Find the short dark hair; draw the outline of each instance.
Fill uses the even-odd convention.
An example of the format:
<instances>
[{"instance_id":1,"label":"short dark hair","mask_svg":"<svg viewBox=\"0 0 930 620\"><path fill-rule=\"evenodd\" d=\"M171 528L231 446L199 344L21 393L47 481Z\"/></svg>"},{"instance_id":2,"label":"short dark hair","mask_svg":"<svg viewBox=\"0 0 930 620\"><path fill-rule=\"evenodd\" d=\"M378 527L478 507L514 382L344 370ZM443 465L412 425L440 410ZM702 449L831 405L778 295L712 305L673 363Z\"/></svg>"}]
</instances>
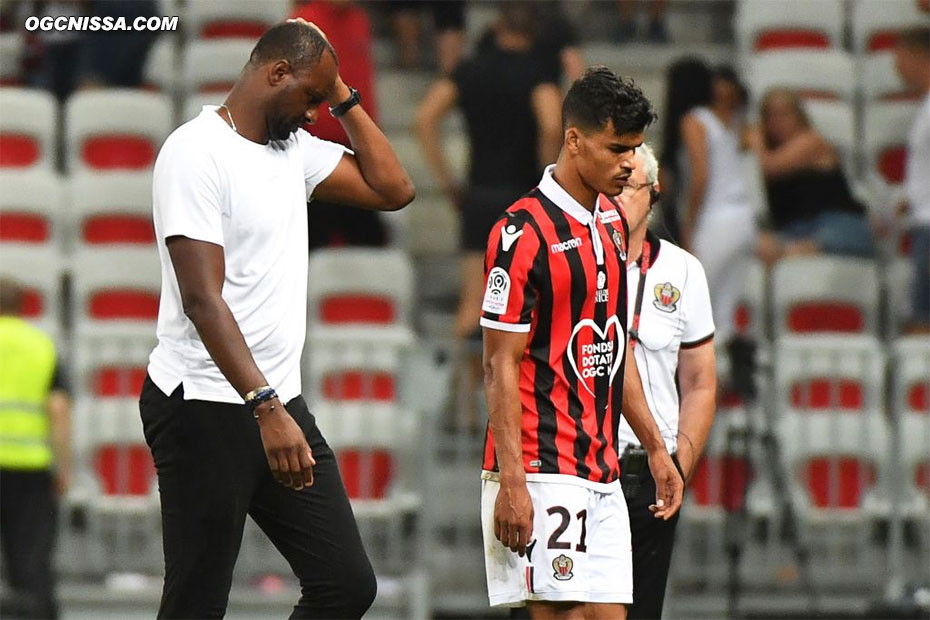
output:
<instances>
[{"instance_id":1,"label":"short dark hair","mask_svg":"<svg viewBox=\"0 0 930 620\"><path fill-rule=\"evenodd\" d=\"M563 129L573 125L585 131L604 129L609 120L613 121L614 132L618 135L641 132L656 120L657 116L649 100L630 78L617 77L607 66L595 66L588 69L583 76L573 83L563 101L562 116Z\"/></svg>"},{"instance_id":2,"label":"short dark hair","mask_svg":"<svg viewBox=\"0 0 930 620\"><path fill-rule=\"evenodd\" d=\"M295 69L303 69L315 65L320 59L325 51L329 51L335 59L336 55L332 46L321 33L314 28L298 22L289 21L275 25L263 34L251 52L249 64L255 66L284 59Z\"/></svg>"},{"instance_id":3,"label":"short dark hair","mask_svg":"<svg viewBox=\"0 0 930 620\"><path fill-rule=\"evenodd\" d=\"M0 277L0 314L7 315L17 315L21 313L23 304L24 290L20 283L8 277Z\"/></svg>"}]
</instances>

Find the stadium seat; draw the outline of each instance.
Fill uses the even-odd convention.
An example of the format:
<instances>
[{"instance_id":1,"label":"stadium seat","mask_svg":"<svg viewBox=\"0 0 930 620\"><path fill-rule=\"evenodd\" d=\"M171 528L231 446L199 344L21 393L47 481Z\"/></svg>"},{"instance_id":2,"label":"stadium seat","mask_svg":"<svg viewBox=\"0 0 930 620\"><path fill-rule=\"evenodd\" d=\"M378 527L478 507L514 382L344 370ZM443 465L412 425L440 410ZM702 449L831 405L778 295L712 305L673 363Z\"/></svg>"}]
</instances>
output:
<instances>
[{"instance_id":1,"label":"stadium seat","mask_svg":"<svg viewBox=\"0 0 930 620\"><path fill-rule=\"evenodd\" d=\"M928 17L918 11L917 2L910 0L856 0L852 9L852 24L853 48L856 53L867 54L888 51L896 44L897 31L922 24L927 25Z\"/></svg>"},{"instance_id":2,"label":"stadium seat","mask_svg":"<svg viewBox=\"0 0 930 620\"><path fill-rule=\"evenodd\" d=\"M784 336L775 342L775 407L779 415L792 414L815 414L829 412L841 414L858 414L882 417L886 386L885 379L886 360L883 349L878 340L870 336L836 335L807 335L803 337Z\"/></svg>"},{"instance_id":3,"label":"stadium seat","mask_svg":"<svg viewBox=\"0 0 930 620\"><path fill-rule=\"evenodd\" d=\"M287 17L290 4L288 0L265 0L258 2L247 0L222 0L190 2L185 3L183 20L188 37L193 39L244 38L254 42L271 26Z\"/></svg>"},{"instance_id":4,"label":"stadium seat","mask_svg":"<svg viewBox=\"0 0 930 620\"><path fill-rule=\"evenodd\" d=\"M905 174L907 151L908 132L920 106L910 102L874 102L866 105L864 112L863 127L863 146L865 153L867 174L877 175L888 185L897 185L903 182Z\"/></svg>"},{"instance_id":5,"label":"stadium seat","mask_svg":"<svg viewBox=\"0 0 930 620\"><path fill-rule=\"evenodd\" d=\"M0 87L9 86L18 86L21 82L21 60L23 48L23 36L17 32L0 33Z\"/></svg>"},{"instance_id":6,"label":"stadium seat","mask_svg":"<svg viewBox=\"0 0 930 620\"><path fill-rule=\"evenodd\" d=\"M0 168L11 168L20 169L39 167L50 169L55 166L56 130L58 123L58 106L53 96L45 91L10 86L0 88Z\"/></svg>"},{"instance_id":7,"label":"stadium seat","mask_svg":"<svg viewBox=\"0 0 930 620\"><path fill-rule=\"evenodd\" d=\"M210 40L192 41L186 46L183 62L183 90L185 97L198 93L227 93L232 87L249 58L255 41L233 39L231 40Z\"/></svg>"},{"instance_id":8,"label":"stadium seat","mask_svg":"<svg viewBox=\"0 0 930 620\"><path fill-rule=\"evenodd\" d=\"M180 72L177 50L177 38L170 34L161 34L154 43L148 53L143 69L143 84L146 89L158 91L173 96L177 85L177 77Z\"/></svg>"},{"instance_id":9,"label":"stadium seat","mask_svg":"<svg viewBox=\"0 0 930 620\"><path fill-rule=\"evenodd\" d=\"M770 90L777 87L786 88L796 91L805 99L838 99L852 104L856 85L855 63L851 55L843 51L830 49L822 51L797 50L773 52L754 55L748 59L746 75L751 96L758 102ZM799 71L797 67L804 67L804 71ZM772 6L779 6L776 2Z\"/></svg>"},{"instance_id":10,"label":"stadium seat","mask_svg":"<svg viewBox=\"0 0 930 620\"><path fill-rule=\"evenodd\" d=\"M739 48L744 53L755 53L791 49L816 49L835 48L841 46L844 23L843 3L839 0L820 0L813 2L806 0L782 0L778 3L767 0L740 0L736 6L735 27Z\"/></svg>"},{"instance_id":11,"label":"stadium seat","mask_svg":"<svg viewBox=\"0 0 930 620\"><path fill-rule=\"evenodd\" d=\"M153 253L155 240L152 218L151 193L151 175L149 171L100 173L78 172L70 178L72 230L74 246L78 248L96 248L109 246L113 244L150 245Z\"/></svg>"},{"instance_id":12,"label":"stadium seat","mask_svg":"<svg viewBox=\"0 0 930 620\"><path fill-rule=\"evenodd\" d=\"M822 413L805 415L787 413L779 419L778 431L795 502L806 525L825 527L847 525L863 525L872 518L887 517L890 509L889 476L886 467L890 435L885 419L880 416L861 417ZM808 531L808 544L815 544ZM860 545L867 541L859 540Z\"/></svg>"},{"instance_id":13,"label":"stadium seat","mask_svg":"<svg viewBox=\"0 0 930 620\"><path fill-rule=\"evenodd\" d=\"M897 417L908 416L930 419L930 344L925 336L905 336L896 340L893 346L894 364L893 380L894 386L893 393L894 397L893 410Z\"/></svg>"},{"instance_id":14,"label":"stadium seat","mask_svg":"<svg viewBox=\"0 0 930 620\"><path fill-rule=\"evenodd\" d=\"M64 208L62 181L56 173L44 168L34 168L23 171L0 168L0 243L5 248L12 244L20 244L32 246L47 246L57 253L61 251L64 233Z\"/></svg>"},{"instance_id":15,"label":"stadium seat","mask_svg":"<svg viewBox=\"0 0 930 620\"><path fill-rule=\"evenodd\" d=\"M140 90L115 88L78 92L68 100L65 111L66 125L66 158L68 169L71 173L87 170L103 171L128 170L146 170L152 167L162 143L174 126L171 101L167 95Z\"/></svg>"},{"instance_id":16,"label":"stadium seat","mask_svg":"<svg viewBox=\"0 0 930 620\"><path fill-rule=\"evenodd\" d=\"M400 399L401 375L406 352L411 343L399 343L391 339L371 335L360 341L329 341L325 343L316 340L308 353L305 369L309 380L308 388L312 402L326 402L340 403L353 402L398 403Z\"/></svg>"},{"instance_id":17,"label":"stadium seat","mask_svg":"<svg viewBox=\"0 0 930 620\"><path fill-rule=\"evenodd\" d=\"M0 252L0 275L12 279L25 287L23 317L45 331L54 335L60 331L60 313L62 309L62 299L61 256L57 249L49 246L30 246L18 244L3 246Z\"/></svg>"},{"instance_id":18,"label":"stadium seat","mask_svg":"<svg viewBox=\"0 0 930 620\"><path fill-rule=\"evenodd\" d=\"M74 296L74 326L77 334L92 334L103 333L118 336L148 337L154 332L160 298L160 265L157 252L153 249L122 248L116 249L96 249L77 252L71 262Z\"/></svg>"},{"instance_id":19,"label":"stadium seat","mask_svg":"<svg viewBox=\"0 0 930 620\"><path fill-rule=\"evenodd\" d=\"M311 330L318 328L367 327L384 328L394 326L409 326L411 321L411 308L413 301L413 269L407 254L394 250L341 248L317 250L311 254L309 264L309 325Z\"/></svg>"},{"instance_id":20,"label":"stadium seat","mask_svg":"<svg viewBox=\"0 0 930 620\"><path fill-rule=\"evenodd\" d=\"M879 281L877 266L871 260L829 256L788 257L775 264L771 275L774 319L774 334L776 338L788 334L831 333L858 333L875 335L878 331Z\"/></svg>"},{"instance_id":21,"label":"stadium seat","mask_svg":"<svg viewBox=\"0 0 930 620\"><path fill-rule=\"evenodd\" d=\"M225 99L226 92L215 92L213 93L196 93L188 96L185 100L183 105L181 123L184 123L197 117L200 113L204 105L221 105Z\"/></svg>"},{"instance_id":22,"label":"stadium seat","mask_svg":"<svg viewBox=\"0 0 930 620\"><path fill-rule=\"evenodd\" d=\"M119 335L111 332L79 333L74 342L75 405L72 423L75 463L81 466L71 496L87 506L89 557L84 558L84 570L157 572L161 567L159 524L159 501L154 463L144 437L138 406L138 401L148 357L155 343L154 328L146 334Z\"/></svg>"},{"instance_id":23,"label":"stadium seat","mask_svg":"<svg viewBox=\"0 0 930 620\"><path fill-rule=\"evenodd\" d=\"M912 100L916 101L919 97L919 93L911 91L902 80L894 65L894 56L892 52L884 52L869 55L860 59L859 64L860 69L858 82L863 99L867 105L874 101L889 101Z\"/></svg>"}]
</instances>

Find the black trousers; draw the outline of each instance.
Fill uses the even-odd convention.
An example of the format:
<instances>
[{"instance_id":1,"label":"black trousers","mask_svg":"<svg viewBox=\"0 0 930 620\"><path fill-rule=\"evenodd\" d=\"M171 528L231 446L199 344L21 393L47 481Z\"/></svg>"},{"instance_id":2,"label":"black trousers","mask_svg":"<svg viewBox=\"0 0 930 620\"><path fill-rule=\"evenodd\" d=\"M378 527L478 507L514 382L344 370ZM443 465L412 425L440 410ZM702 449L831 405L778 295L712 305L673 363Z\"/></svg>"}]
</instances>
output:
<instances>
[{"instance_id":1,"label":"black trousers","mask_svg":"<svg viewBox=\"0 0 930 620\"><path fill-rule=\"evenodd\" d=\"M51 471L26 471L0 469L0 537L2 541L6 573L12 593L10 600L3 600L3 617L34 618L58 618L58 609L55 597L52 558L56 536L57 506Z\"/></svg>"},{"instance_id":2,"label":"black trousers","mask_svg":"<svg viewBox=\"0 0 930 620\"><path fill-rule=\"evenodd\" d=\"M326 443L301 396L284 405L305 434L316 461L313 486L298 492L284 487L273 479L264 453L257 423L245 406L183 399L183 388L179 386L169 398L147 377L141 393L140 406L145 436L153 454L159 481L166 574L158 618L219 618L225 614L235 564L242 538L246 514L250 515L286 559L300 582L301 596L290 617L359 618L370 606L376 594L375 576L365 552L333 452Z\"/></svg>"},{"instance_id":3,"label":"black trousers","mask_svg":"<svg viewBox=\"0 0 930 620\"><path fill-rule=\"evenodd\" d=\"M647 507L655 502L656 492L655 482L648 467L645 467L642 474L641 488L634 498L627 498L633 553L633 604L628 607L628 620L649 619L661 618L674 541L675 531L681 513L680 509L669 521L657 520Z\"/></svg>"}]
</instances>

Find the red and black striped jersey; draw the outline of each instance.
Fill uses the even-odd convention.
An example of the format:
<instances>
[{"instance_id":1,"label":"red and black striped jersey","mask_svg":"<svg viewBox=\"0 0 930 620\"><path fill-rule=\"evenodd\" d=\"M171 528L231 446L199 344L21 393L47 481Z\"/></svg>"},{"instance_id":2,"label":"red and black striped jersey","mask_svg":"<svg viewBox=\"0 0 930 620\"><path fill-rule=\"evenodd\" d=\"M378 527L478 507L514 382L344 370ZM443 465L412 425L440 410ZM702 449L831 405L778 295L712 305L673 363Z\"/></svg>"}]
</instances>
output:
<instances>
[{"instance_id":1,"label":"red and black striped jersey","mask_svg":"<svg viewBox=\"0 0 930 620\"><path fill-rule=\"evenodd\" d=\"M485 264L486 284L481 321L482 327L514 332L528 332L528 343L520 364L519 390L523 414L522 433L524 467L527 474L559 474L576 476L592 483L609 483L619 478L617 428L620 421L627 324L626 256L628 227L622 210L612 201L602 196L594 212L584 208L555 182L549 169L538 187L509 207L491 230ZM493 437L488 427L483 466L485 470L498 471Z\"/></svg>"}]
</instances>

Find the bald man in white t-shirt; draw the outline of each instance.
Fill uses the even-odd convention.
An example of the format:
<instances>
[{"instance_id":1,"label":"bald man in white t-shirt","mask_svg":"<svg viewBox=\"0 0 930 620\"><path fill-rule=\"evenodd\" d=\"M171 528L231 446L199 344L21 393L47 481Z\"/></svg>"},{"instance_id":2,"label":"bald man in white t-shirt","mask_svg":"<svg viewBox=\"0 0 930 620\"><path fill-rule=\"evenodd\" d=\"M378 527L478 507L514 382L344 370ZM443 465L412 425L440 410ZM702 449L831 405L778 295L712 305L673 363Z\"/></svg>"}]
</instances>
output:
<instances>
[{"instance_id":1,"label":"bald man in white t-shirt","mask_svg":"<svg viewBox=\"0 0 930 620\"><path fill-rule=\"evenodd\" d=\"M357 92L340 79L335 52L318 28L298 20L275 25L260 38L223 106L206 106L198 117L175 130L165 142L155 164L153 186L154 223L162 268L162 291L157 328L158 344L152 354L140 401L144 431L157 467L162 512L166 573L159 617L223 617L247 513L261 527L291 566L300 583L301 595L291 617L360 617L374 600L376 585L336 463L301 395L300 358L304 342L307 298L307 202L310 197L377 210L396 210L413 200L414 188L385 137L364 111ZM355 151L314 138L302 128L315 121L324 102L343 125Z\"/></svg>"},{"instance_id":2,"label":"bald man in white t-shirt","mask_svg":"<svg viewBox=\"0 0 930 620\"><path fill-rule=\"evenodd\" d=\"M648 220L653 205L658 198L658 165L649 144L637 148L636 166L628 184L619 198L630 224L630 240L627 264L629 334L648 406L686 484L693 474L706 442L715 412L716 379L713 318L707 282L703 267L696 257L672 243L660 239L648 230ZM678 513L668 521L654 519L649 507L655 494L655 485L645 460L645 454L624 418L620 423L618 438L621 455L621 485L627 502L633 551L633 604L628 607L628 620L661 617Z\"/></svg>"}]
</instances>

